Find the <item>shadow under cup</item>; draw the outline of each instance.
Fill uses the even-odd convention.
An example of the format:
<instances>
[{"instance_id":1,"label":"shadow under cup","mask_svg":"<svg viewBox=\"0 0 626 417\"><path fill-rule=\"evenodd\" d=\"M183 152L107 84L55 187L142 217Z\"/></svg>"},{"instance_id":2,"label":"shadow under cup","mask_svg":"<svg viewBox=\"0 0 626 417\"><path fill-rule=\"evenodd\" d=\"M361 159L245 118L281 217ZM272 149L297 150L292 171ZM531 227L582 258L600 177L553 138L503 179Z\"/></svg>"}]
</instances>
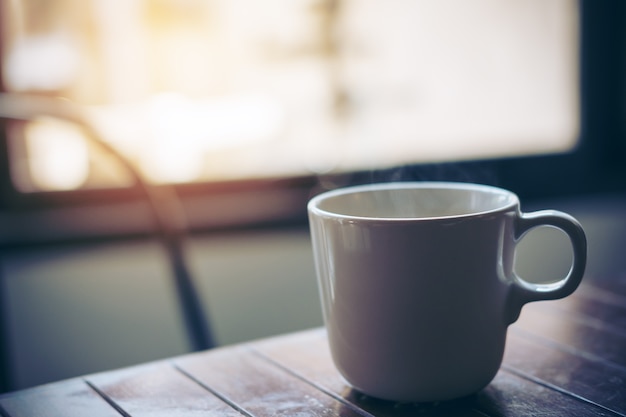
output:
<instances>
[{"instance_id":1,"label":"shadow under cup","mask_svg":"<svg viewBox=\"0 0 626 417\"><path fill-rule=\"evenodd\" d=\"M340 189L319 195L310 201L308 207L314 255L324 316L334 363L349 384L360 392L379 398L398 401L440 401L466 396L483 388L493 379L501 364L508 325L516 320L523 305L531 301L561 298L571 294L579 284L585 268L586 244L584 233L576 220L564 213L556 211L520 213L518 196L508 191L494 187L461 183L416 183L377 184ZM545 225L559 227L570 237L574 253L572 269L566 277L557 277L552 284L531 284L514 274L513 265L516 242L531 228Z\"/></svg>"}]
</instances>

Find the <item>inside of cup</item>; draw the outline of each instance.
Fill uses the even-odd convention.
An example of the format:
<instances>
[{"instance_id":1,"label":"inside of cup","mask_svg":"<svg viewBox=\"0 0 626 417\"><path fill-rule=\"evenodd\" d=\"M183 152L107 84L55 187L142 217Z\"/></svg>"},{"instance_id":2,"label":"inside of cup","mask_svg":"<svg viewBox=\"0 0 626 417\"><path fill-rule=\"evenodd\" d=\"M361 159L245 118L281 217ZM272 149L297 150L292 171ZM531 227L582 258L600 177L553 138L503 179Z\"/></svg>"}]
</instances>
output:
<instances>
[{"instance_id":1,"label":"inside of cup","mask_svg":"<svg viewBox=\"0 0 626 417\"><path fill-rule=\"evenodd\" d=\"M397 188L358 188L353 191L332 195L318 203L318 208L324 211L344 216L386 218L422 218L445 217L468 215L494 211L510 206L516 202L517 198L514 194L496 188L464 186L457 187L451 186L401 186Z\"/></svg>"}]
</instances>

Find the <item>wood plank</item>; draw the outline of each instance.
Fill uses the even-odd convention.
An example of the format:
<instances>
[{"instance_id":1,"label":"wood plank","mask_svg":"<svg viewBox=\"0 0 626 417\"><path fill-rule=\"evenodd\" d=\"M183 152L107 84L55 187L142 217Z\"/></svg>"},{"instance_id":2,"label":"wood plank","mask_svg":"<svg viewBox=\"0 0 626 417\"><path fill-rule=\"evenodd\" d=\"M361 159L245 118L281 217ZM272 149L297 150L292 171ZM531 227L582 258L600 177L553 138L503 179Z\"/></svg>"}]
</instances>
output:
<instances>
[{"instance_id":1,"label":"wood plank","mask_svg":"<svg viewBox=\"0 0 626 417\"><path fill-rule=\"evenodd\" d=\"M611 293L626 297L626 268L620 269L621 268L616 268L608 274L601 275L585 276L580 287L589 286L607 291Z\"/></svg>"},{"instance_id":2,"label":"wood plank","mask_svg":"<svg viewBox=\"0 0 626 417\"><path fill-rule=\"evenodd\" d=\"M533 305L529 305L525 308L517 322L511 326L510 331L518 331L522 336L524 332L540 336L558 345L561 349L592 357L597 360L604 361L626 368L626 333L612 331L609 327L583 316L574 315L560 309L548 309Z\"/></svg>"},{"instance_id":3,"label":"wood plank","mask_svg":"<svg viewBox=\"0 0 626 417\"><path fill-rule=\"evenodd\" d=\"M82 380L78 379L73 379L6 394L0 397L0 405L3 416L18 417L100 417L120 417L119 413Z\"/></svg>"},{"instance_id":4,"label":"wood plank","mask_svg":"<svg viewBox=\"0 0 626 417\"><path fill-rule=\"evenodd\" d=\"M170 362L158 362L91 376L86 379L128 414L134 417L171 417L216 416L224 417L241 416L239 412L218 398L210 392L180 372Z\"/></svg>"},{"instance_id":5,"label":"wood plank","mask_svg":"<svg viewBox=\"0 0 626 417\"><path fill-rule=\"evenodd\" d=\"M578 297L578 296L592 298L609 303L614 305L624 307L626 300L626 274L625 274L621 279L615 279L611 281L611 285L597 285L600 281L595 281L589 284L581 285L577 291L571 296Z\"/></svg>"},{"instance_id":6,"label":"wood plank","mask_svg":"<svg viewBox=\"0 0 626 417\"><path fill-rule=\"evenodd\" d=\"M532 303L528 306L536 305L548 308L554 308L569 312L578 315L584 315L597 321L620 331L624 332L626 328L626 295L598 287L594 285L588 284L582 286L570 296L560 300L545 302Z\"/></svg>"},{"instance_id":7,"label":"wood plank","mask_svg":"<svg viewBox=\"0 0 626 417\"><path fill-rule=\"evenodd\" d=\"M541 385L502 369L490 385L475 395L473 406L491 416L537 416L541 415L560 416L614 416L618 415L612 411L583 402L571 396L560 393L548 387Z\"/></svg>"},{"instance_id":8,"label":"wood plank","mask_svg":"<svg viewBox=\"0 0 626 417\"><path fill-rule=\"evenodd\" d=\"M352 390L341 377L332 362L329 351L325 331L318 329L281 338L258 342L253 345L253 349L259 354L287 370L314 387L341 401L345 401L365 411L369 414L379 417L391 416L398 417L406 417L418 414L422 416L484 416L484 414L469 407L465 399L457 401L432 403L400 403L375 399Z\"/></svg>"},{"instance_id":9,"label":"wood plank","mask_svg":"<svg viewBox=\"0 0 626 417\"><path fill-rule=\"evenodd\" d=\"M360 412L349 404L337 400L304 382L271 363L261 359L246 346L240 346L192 355L175 360L176 365L184 372L188 374L227 402L235 405L246 415L258 417L274 416L323 417L335 416L350 417L367 415Z\"/></svg>"},{"instance_id":10,"label":"wood plank","mask_svg":"<svg viewBox=\"0 0 626 417\"><path fill-rule=\"evenodd\" d=\"M611 415L616 415L611 412L584 402L506 371L502 370L488 387L475 395L455 401L431 404L397 403L377 400L355 392L343 381L332 363L324 330L316 330L280 339L275 339L254 343L253 348L260 354L284 367L320 389L346 400L376 416L410 416L419 415L428 416L463 415L522 416L543 414L549 410L554 415Z\"/></svg>"},{"instance_id":11,"label":"wood plank","mask_svg":"<svg viewBox=\"0 0 626 417\"><path fill-rule=\"evenodd\" d=\"M523 375L533 380L552 386L579 398L605 407L619 414L626 415L626 373L623 368L612 366L603 361L593 360L587 357L570 352L561 350L556 347L545 342L545 340L521 335L514 331L510 331L504 358L504 367L519 375Z\"/></svg>"}]
</instances>

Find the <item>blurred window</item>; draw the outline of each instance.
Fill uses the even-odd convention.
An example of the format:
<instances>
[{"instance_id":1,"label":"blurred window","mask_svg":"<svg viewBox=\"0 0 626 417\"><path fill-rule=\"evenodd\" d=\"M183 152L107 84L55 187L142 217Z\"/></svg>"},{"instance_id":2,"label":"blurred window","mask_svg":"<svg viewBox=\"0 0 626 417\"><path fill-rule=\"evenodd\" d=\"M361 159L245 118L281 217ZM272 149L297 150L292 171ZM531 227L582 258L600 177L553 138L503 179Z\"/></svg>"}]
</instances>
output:
<instances>
[{"instance_id":1,"label":"blurred window","mask_svg":"<svg viewBox=\"0 0 626 417\"><path fill-rule=\"evenodd\" d=\"M568 0L31 0L2 1L2 73L6 91L64 97L83 106L100 135L133 161L149 179L155 182L187 183L265 177L281 177L388 167L407 163L474 159L565 152L576 146L579 130L579 53L578 2ZM126 186L129 179L110 164L97 165L97 151L88 146L78 129L44 119L15 126L9 133L10 166L14 183L23 192Z\"/></svg>"}]
</instances>

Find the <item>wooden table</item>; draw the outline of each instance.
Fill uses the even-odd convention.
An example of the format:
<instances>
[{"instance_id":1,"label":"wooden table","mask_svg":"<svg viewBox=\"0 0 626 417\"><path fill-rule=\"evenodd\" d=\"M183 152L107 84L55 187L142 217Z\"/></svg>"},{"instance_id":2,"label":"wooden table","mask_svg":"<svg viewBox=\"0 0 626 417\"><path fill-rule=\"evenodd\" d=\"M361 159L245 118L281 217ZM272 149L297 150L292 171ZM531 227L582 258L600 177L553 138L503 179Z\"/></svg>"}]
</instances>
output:
<instances>
[{"instance_id":1,"label":"wooden table","mask_svg":"<svg viewBox=\"0 0 626 417\"><path fill-rule=\"evenodd\" d=\"M169 416L400 416L597 416L626 416L626 274L617 279L588 281L572 296L564 300L533 303L524 308L520 320L510 327L503 366L493 382L480 393L456 401L427 404L392 403L370 398L353 391L343 382L331 363L324 329L317 329L183 356L124 369L96 374L6 394L0 397L0 413L3 417L12 416Z\"/></svg>"}]
</instances>

